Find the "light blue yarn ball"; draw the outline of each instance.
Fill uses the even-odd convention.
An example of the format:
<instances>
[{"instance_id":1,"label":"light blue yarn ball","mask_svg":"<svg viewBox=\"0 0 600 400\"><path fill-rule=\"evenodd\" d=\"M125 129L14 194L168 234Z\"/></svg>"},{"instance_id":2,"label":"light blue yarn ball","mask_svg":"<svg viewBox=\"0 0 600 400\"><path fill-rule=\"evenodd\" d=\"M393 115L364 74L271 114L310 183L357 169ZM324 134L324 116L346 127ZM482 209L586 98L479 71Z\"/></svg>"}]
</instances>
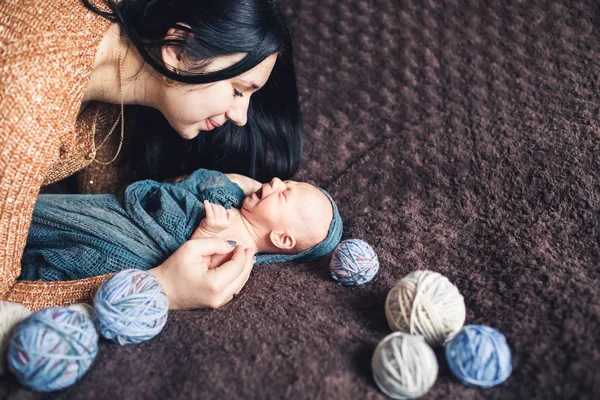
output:
<instances>
[{"instance_id":1,"label":"light blue yarn ball","mask_svg":"<svg viewBox=\"0 0 600 400\"><path fill-rule=\"evenodd\" d=\"M122 345L139 343L154 337L162 330L167 321L168 307L168 299L159 281L151 274L145 271L133 269L128 269L116 274L101 285L94 299L94 321L101 335L106 338Z\"/></svg>"},{"instance_id":2,"label":"light blue yarn ball","mask_svg":"<svg viewBox=\"0 0 600 400\"><path fill-rule=\"evenodd\" d=\"M512 370L512 362L510 349L503 334L493 328L481 325L466 325L459 332L447 345L445 351L449 366L454 375L465 385L487 388L500 384L508 378Z\"/></svg>"},{"instance_id":3,"label":"light blue yarn ball","mask_svg":"<svg viewBox=\"0 0 600 400\"><path fill-rule=\"evenodd\" d=\"M342 284L349 286L357 286L369 282L379 270L379 263L377 255L371 246L367 243L360 239L348 239L341 242L333 252L330 264L330 271L333 279Z\"/></svg>"},{"instance_id":4,"label":"light blue yarn ball","mask_svg":"<svg viewBox=\"0 0 600 400\"><path fill-rule=\"evenodd\" d=\"M21 384L35 391L48 392L63 389L77 382L88 370L97 354L98 346L98 335L91 319L76 311L63 307L54 307L41 310L34 313L18 325L10 340L8 356L8 365L10 370Z\"/></svg>"}]
</instances>

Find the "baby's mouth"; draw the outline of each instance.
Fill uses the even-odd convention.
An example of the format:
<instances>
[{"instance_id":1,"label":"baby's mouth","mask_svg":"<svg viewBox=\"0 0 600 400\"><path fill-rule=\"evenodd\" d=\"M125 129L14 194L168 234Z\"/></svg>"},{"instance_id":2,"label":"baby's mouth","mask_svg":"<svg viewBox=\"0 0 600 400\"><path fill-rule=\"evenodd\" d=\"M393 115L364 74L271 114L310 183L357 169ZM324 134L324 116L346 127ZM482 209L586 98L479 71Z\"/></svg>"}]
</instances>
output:
<instances>
[{"instance_id":1,"label":"baby's mouth","mask_svg":"<svg viewBox=\"0 0 600 400\"><path fill-rule=\"evenodd\" d=\"M260 188L255 192L259 200L263 199L262 198L262 187Z\"/></svg>"}]
</instances>

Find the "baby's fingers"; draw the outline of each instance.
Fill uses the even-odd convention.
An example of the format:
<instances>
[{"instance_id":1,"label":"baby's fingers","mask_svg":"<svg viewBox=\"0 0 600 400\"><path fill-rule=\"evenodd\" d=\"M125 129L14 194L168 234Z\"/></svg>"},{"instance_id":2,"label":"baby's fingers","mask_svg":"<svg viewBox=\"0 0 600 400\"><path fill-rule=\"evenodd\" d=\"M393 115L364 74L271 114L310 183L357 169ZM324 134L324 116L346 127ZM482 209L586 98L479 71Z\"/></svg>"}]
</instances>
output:
<instances>
[{"instance_id":1,"label":"baby's fingers","mask_svg":"<svg viewBox=\"0 0 600 400\"><path fill-rule=\"evenodd\" d=\"M210 220L214 219L215 215L213 210L212 205L208 200L204 200L203 204L204 203L206 218Z\"/></svg>"},{"instance_id":2,"label":"baby's fingers","mask_svg":"<svg viewBox=\"0 0 600 400\"><path fill-rule=\"evenodd\" d=\"M226 217L226 212L225 208L219 205L215 205L215 213L218 219L225 219Z\"/></svg>"}]
</instances>

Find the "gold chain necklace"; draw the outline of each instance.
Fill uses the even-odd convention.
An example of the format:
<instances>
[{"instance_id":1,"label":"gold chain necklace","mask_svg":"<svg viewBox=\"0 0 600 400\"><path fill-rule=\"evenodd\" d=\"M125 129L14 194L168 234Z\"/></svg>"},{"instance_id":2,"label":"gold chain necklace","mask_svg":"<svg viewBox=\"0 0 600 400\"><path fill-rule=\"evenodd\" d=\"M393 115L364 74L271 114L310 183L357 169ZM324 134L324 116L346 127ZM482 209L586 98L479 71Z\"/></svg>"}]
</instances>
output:
<instances>
[{"instance_id":1,"label":"gold chain necklace","mask_svg":"<svg viewBox=\"0 0 600 400\"><path fill-rule=\"evenodd\" d=\"M121 110L119 118L116 120L111 129L99 146L95 148L93 152L94 156L93 161L100 164L105 165L110 164L116 160L121 150L123 144L124 138L124 97L123 93L122 72L122 47L120 42L119 45L119 51L118 55L119 59L119 72L118 70L120 89L120 104ZM100 161L95 158L97 152L107 141L114 131L120 120L121 122L121 135L120 140L117 151L113 158L109 161ZM93 137L95 138L96 130L96 123L94 127Z\"/></svg>"}]
</instances>

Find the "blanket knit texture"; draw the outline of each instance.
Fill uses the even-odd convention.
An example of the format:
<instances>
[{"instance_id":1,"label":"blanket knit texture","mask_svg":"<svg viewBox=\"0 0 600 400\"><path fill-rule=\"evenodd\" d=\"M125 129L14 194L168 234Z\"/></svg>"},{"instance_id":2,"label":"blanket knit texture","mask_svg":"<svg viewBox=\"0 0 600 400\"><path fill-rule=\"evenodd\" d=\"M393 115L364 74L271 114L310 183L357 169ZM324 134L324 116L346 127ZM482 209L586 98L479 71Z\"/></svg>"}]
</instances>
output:
<instances>
[{"instance_id":1,"label":"blanket knit texture","mask_svg":"<svg viewBox=\"0 0 600 400\"><path fill-rule=\"evenodd\" d=\"M416 269L434 270L448 277L466 299L466 323L491 325L505 334L513 356L513 375L500 386L484 390L464 387L451 374L442 352L437 352L440 368L437 382L422 399L561 399L596 399L600 390L600 160L600 10L597 0L538 0L279 0L292 25L305 129L304 164L296 179L307 180L327 189L336 200L345 223L344 238L358 237L372 244L382 265L373 282L352 289L335 284L328 273L328 259L297 265L266 265L255 269L243 291L232 302L219 310L171 312L164 331L151 341L127 348L101 341L97 359L80 383L52 395L55 399L385 399L373 381L370 361L375 347L389 332L383 303L388 292L398 280ZM48 396L23 389L12 376L0 377L0 399L42 399ZM11 186L7 164L2 164L2 205ZM1 230L4 239L13 228L3 216ZM2 140L11 140L3 122Z\"/></svg>"}]
</instances>

